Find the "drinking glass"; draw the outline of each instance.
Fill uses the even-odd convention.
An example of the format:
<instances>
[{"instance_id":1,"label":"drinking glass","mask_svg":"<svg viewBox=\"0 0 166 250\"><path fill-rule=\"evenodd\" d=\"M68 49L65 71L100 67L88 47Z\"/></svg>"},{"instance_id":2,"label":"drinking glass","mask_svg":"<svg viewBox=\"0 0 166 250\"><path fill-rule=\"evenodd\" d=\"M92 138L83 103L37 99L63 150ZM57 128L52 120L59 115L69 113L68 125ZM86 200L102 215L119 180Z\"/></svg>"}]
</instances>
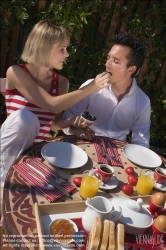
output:
<instances>
[{"instance_id":1,"label":"drinking glass","mask_svg":"<svg viewBox=\"0 0 166 250\"><path fill-rule=\"evenodd\" d=\"M152 171L148 169L144 169L142 170L141 170L136 186L136 192L137 190L138 194L143 195L149 195L151 192L157 180L157 179L154 175L153 171Z\"/></svg>"},{"instance_id":2,"label":"drinking glass","mask_svg":"<svg viewBox=\"0 0 166 250\"><path fill-rule=\"evenodd\" d=\"M88 171L84 171L83 173L80 189L79 193L82 198L84 199L91 198L95 197L97 193L99 188L102 181L102 175L101 177L100 173L96 172L92 177L91 172L92 171L86 170Z\"/></svg>"}]
</instances>

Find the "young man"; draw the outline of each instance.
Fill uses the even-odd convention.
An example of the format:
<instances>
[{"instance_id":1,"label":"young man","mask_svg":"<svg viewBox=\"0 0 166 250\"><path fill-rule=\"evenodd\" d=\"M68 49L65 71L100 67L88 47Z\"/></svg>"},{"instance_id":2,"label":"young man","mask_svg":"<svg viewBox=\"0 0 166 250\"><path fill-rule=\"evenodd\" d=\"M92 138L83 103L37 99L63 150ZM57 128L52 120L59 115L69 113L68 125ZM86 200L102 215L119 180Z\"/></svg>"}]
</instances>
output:
<instances>
[{"instance_id":1,"label":"young man","mask_svg":"<svg viewBox=\"0 0 166 250\"><path fill-rule=\"evenodd\" d=\"M72 126L68 129L64 129L63 132L67 134L74 134L78 137L90 140L94 135L105 136L125 141L128 134L132 132L131 143L149 147L150 129L150 116L151 110L150 101L148 97L137 85L135 77L141 66L145 55L145 49L141 42L131 34L123 33L125 34L120 34L115 37L113 45L107 56L106 67L106 71L110 73L110 78L109 82L111 85L88 96L65 111L64 119L79 115L85 111L87 111L92 115L96 117L96 121L89 127L81 128L78 121L77 126ZM88 84L93 80L91 79L80 86L82 87Z\"/></svg>"}]
</instances>

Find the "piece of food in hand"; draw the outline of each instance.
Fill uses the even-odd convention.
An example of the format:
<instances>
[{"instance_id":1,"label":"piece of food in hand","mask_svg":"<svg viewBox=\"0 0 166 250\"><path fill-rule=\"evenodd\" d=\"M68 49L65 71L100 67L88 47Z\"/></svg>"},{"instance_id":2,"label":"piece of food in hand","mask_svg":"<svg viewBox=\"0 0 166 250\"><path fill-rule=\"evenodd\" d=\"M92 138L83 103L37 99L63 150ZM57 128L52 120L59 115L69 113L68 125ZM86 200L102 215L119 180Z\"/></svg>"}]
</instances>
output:
<instances>
[{"instance_id":1,"label":"piece of food in hand","mask_svg":"<svg viewBox=\"0 0 166 250\"><path fill-rule=\"evenodd\" d=\"M106 250L107 248L109 236L110 223L109 220L104 220L103 225L103 227L101 239L99 247L100 250Z\"/></svg>"},{"instance_id":2,"label":"piece of food in hand","mask_svg":"<svg viewBox=\"0 0 166 250\"><path fill-rule=\"evenodd\" d=\"M98 217L96 217L91 230L88 237L87 248L89 250L96 250L98 248L100 241L102 230L102 222L100 218Z\"/></svg>"},{"instance_id":3,"label":"piece of food in hand","mask_svg":"<svg viewBox=\"0 0 166 250\"><path fill-rule=\"evenodd\" d=\"M115 223L111 221L108 223L110 223L109 232L108 246L107 250L115 250Z\"/></svg>"},{"instance_id":4,"label":"piece of food in hand","mask_svg":"<svg viewBox=\"0 0 166 250\"><path fill-rule=\"evenodd\" d=\"M124 243L125 234L124 225L119 223L116 228L115 236L116 238L116 245L115 250L124 250L125 241Z\"/></svg>"},{"instance_id":5,"label":"piece of food in hand","mask_svg":"<svg viewBox=\"0 0 166 250\"><path fill-rule=\"evenodd\" d=\"M96 117L91 115L90 115L88 111L86 111L80 115L82 116L82 117L89 122L92 123L96 120Z\"/></svg>"}]
</instances>

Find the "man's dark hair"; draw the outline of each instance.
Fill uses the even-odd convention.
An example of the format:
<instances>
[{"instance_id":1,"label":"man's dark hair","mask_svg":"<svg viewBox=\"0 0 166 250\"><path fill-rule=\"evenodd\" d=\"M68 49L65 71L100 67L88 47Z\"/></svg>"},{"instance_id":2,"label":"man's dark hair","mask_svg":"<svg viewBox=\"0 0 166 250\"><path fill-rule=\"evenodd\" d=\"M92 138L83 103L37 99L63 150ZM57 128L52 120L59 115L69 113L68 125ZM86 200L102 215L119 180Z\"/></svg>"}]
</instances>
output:
<instances>
[{"instance_id":1,"label":"man's dark hair","mask_svg":"<svg viewBox=\"0 0 166 250\"><path fill-rule=\"evenodd\" d=\"M119 45L126 46L130 48L130 53L128 54L126 60L127 58L128 62L127 67L134 66L138 67L137 68L137 69L132 75L132 77L136 76L143 62L145 55L145 47L134 35L127 33L121 33L117 35L116 35L114 39L114 43L113 44Z\"/></svg>"}]
</instances>

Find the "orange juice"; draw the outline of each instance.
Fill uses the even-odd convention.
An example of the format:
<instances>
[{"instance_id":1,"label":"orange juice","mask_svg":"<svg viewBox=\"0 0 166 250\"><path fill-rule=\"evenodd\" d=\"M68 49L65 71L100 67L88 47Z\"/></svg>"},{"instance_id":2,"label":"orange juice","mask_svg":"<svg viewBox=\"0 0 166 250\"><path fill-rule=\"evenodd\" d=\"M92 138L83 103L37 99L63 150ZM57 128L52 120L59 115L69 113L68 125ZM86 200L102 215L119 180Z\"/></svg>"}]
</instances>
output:
<instances>
[{"instance_id":1,"label":"orange juice","mask_svg":"<svg viewBox=\"0 0 166 250\"><path fill-rule=\"evenodd\" d=\"M150 194L150 193L154 186L155 182L155 180L149 176L147 175L140 175L138 179L137 185L136 186L136 190L138 193L142 195L146 195Z\"/></svg>"},{"instance_id":2,"label":"orange juice","mask_svg":"<svg viewBox=\"0 0 166 250\"><path fill-rule=\"evenodd\" d=\"M91 198L95 196L97 193L98 189L100 185L100 181L96 178L92 176L90 176L86 175L88 176L83 176L80 188L80 191L79 192L81 197L85 199L87 198Z\"/></svg>"}]
</instances>

